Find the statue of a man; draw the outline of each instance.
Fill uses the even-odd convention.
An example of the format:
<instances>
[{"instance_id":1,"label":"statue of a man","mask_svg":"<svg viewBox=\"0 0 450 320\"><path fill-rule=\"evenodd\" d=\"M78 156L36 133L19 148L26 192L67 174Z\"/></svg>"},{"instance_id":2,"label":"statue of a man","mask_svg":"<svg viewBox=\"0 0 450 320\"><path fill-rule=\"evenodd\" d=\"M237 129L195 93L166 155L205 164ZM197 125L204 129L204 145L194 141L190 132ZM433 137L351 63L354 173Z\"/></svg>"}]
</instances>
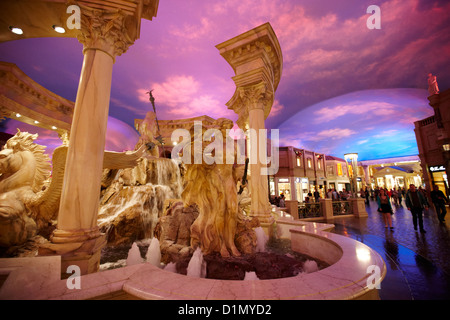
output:
<instances>
[{"instance_id":1,"label":"statue of a man","mask_svg":"<svg viewBox=\"0 0 450 320\"><path fill-rule=\"evenodd\" d=\"M142 122L137 128L140 134L140 137L135 147L136 151L143 145L147 143L154 143L153 149L149 150L150 155L155 157L159 157L159 141L156 140L157 134L157 130L156 115L153 111L149 111L146 115L145 119Z\"/></svg>"},{"instance_id":2,"label":"statue of a man","mask_svg":"<svg viewBox=\"0 0 450 320\"><path fill-rule=\"evenodd\" d=\"M436 76L433 76L430 72L428 75L428 91L430 95L439 94L439 90L437 82Z\"/></svg>"}]
</instances>

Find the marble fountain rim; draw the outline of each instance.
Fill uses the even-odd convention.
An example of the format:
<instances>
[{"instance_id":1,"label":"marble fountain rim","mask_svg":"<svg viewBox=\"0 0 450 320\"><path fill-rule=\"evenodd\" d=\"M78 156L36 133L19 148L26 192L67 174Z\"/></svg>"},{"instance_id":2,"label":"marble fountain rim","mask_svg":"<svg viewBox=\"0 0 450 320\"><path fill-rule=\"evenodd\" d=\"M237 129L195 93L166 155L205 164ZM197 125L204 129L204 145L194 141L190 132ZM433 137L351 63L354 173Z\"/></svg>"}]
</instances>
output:
<instances>
[{"instance_id":1,"label":"marble fountain rim","mask_svg":"<svg viewBox=\"0 0 450 320\"><path fill-rule=\"evenodd\" d=\"M367 266L374 265L379 266L381 273L380 282L385 278L387 268L384 261L377 252L361 242L323 230L329 230L332 225L299 221L279 221L277 223L286 223L296 226L290 229L290 233L300 233L335 245L342 253L339 259L333 264L326 268L309 274L303 273L296 276L277 279L255 280L224 280L195 278L162 270L149 264L144 264L140 271L131 276L129 281L124 284L123 290L135 296L145 299L172 299L219 300L223 299L234 300L246 300L250 299L263 300L324 299L355 299L371 291L367 284L367 280L370 275L367 271ZM356 249L365 251L364 261L355 268L355 260L361 261Z\"/></svg>"},{"instance_id":2,"label":"marble fountain rim","mask_svg":"<svg viewBox=\"0 0 450 320\"><path fill-rule=\"evenodd\" d=\"M224 280L196 278L163 270L146 262L141 264L81 276L81 290L69 290L65 279L61 280L58 271L61 265L60 256L23 258L11 259L0 259L0 271L9 264L16 263L14 269L0 290L0 299L71 299L78 300L95 298L122 290L136 297L144 299L167 300L286 300L303 299L307 300L318 299L355 299L371 291L367 285L367 279L370 275L366 270L369 265L377 265L381 271L380 283L386 274L386 263L377 252L361 242L343 236L328 232L330 225L299 221L291 222L278 220L277 223L286 223L293 226L289 231L293 234L305 235L331 243L342 249L342 255L336 262L328 267L309 274L303 273L292 277L262 280ZM29 279L27 290L7 283L12 280L25 277ZM358 260L356 249L363 250L366 254L363 261ZM38 270L49 270L48 265L52 265L52 274L39 275ZM44 265L39 269L33 265Z\"/></svg>"}]
</instances>

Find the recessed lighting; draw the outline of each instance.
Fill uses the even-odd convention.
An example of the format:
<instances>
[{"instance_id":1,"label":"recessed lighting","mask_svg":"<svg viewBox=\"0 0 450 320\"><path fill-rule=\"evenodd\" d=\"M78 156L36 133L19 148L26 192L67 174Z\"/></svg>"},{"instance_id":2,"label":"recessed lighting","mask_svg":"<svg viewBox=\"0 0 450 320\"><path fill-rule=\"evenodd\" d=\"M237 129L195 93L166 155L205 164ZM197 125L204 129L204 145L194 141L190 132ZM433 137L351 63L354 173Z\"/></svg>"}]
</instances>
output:
<instances>
[{"instance_id":1,"label":"recessed lighting","mask_svg":"<svg viewBox=\"0 0 450 320\"><path fill-rule=\"evenodd\" d=\"M23 30L20 28L12 26L9 27L9 28L11 32L15 33L16 34L21 35L23 34Z\"/></svg>"},{"instance_id":2,"label":"recessed lighting","mask_svg":"<svg viewBox=\"0 0 450 320\"><path fill-rule=\"evenodd\" d=\"M52 26L52 27L56 32L61 33L65 33L65 29L62 27L55 25Z\"/></svg>"},{"instance_id":3,"label":"recessed lighting","mask_svg":"<svg viewBox=\"0 0 450 320\"><path fill-rule=\"evenodd\" d=\"M35 120L34 122L35 124L39 124L39 121Z\"/></svg>"},{"instance_id":4,"label":"recessed lighting","mask_svg":"<svg viewBox=\"0 0 450 320\"><path fill-rule=\"evenodd\" d=\"M17 113L16 112L16 117L20 118L21 116L21 114Z\"/></svg>"},{"instance_id":5,"label":"recessed lighting","mask_svg":"<svg viewBox=\"0 0 450 320\"><path fill-rule=\"evenodd\" d=\"M54 126L50 127L54 130L56 130L58 128Z\"/></svg>"}]
</instances>

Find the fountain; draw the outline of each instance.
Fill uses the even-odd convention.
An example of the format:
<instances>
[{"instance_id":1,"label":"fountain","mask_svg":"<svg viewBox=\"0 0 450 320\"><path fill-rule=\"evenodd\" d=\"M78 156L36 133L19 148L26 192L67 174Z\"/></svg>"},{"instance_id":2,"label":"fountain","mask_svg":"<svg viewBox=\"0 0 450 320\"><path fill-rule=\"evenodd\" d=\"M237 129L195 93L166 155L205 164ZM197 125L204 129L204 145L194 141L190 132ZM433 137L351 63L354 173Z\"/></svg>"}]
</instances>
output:
<instances>
[{"instance_id":1,"label":"fountain","mask_svg":"<svg viewBox=\"0 0 450 320\"><path fill-rule=\"evenodd\" d=\"M54 267L46 277L24 277L31 280L29 292L21 292L9 285L8 279L20 279L24 275L35 275L58 263L57 257L43 257L17 262L1 291L0 297L19 298L32 296L37 299L60 298L88 299L118 292L144 299L338 299L377 298L378 294L373 284L380 284L386 273L385 263L375 251L361 243L329 232L333 225L298 221L271 209L267 196L267 177L260 173L267 169L264 161L250 161L250 173L249 186L242 179L244 166L224 161L206 162L204 157L198 162L183 163L183 175L177 160L156 158L148 153L132 168L104 170L98 222L100 230L105 233L110 247L132 244L128 252L125 267L80 276L80 282L86 284L77 293L67 289L66 282L55 275ZM227 105L239 114L238 125L242 128L258 130L264 128L264 121L269 114L281 73L282 64L281 51L275 34L269 24L265 24L217 46L223 56L230 63L235 71L236 92ZM210 127L200 125L200 132L191 127L189 140L182 152L187 155L187 148L200 148L202 155L210 153L215 160L226 157L220 152L218 136L226 137L233 124L229 119L217 119ZM270 244L276 240L287 240L291 251L289 255L269 252ZM247 202L238 198L238 182L242 182L251 198L251 209L247 212L239 205ZM216 134L211 143L214 148L201 142L199 147L195 138L204 135L212 128ZM145 263L137 241L147 239L148 246ZM141 135L145 137L145 130L152 130L151 121L147 121ZM299 261L292 256L296 253L303 256L303 261ZM30 264L38 264L40 268L29 268ZM140 140L140 145L145 146L147 142ZM367 270L379 270L373 274ZM364 256L356 253L365 251Z\"/></svg>"}]
</instances>

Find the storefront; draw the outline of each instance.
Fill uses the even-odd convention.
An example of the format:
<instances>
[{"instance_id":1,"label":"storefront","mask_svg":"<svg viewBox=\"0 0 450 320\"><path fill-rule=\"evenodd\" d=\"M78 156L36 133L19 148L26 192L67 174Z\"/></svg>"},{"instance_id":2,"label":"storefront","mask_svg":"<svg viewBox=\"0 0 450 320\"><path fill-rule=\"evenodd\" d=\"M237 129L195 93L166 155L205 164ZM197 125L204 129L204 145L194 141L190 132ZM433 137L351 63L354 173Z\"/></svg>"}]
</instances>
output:
<instances>
[{"instance_id":1,"label":"storefront","mask_svg":"<svg viewBox=\"0 0 450 320\"><path fill-rule=\"evenodd\" d=\"M433 185L437 185L441 191L443 191L446 196L448 196L448 183L447 176L444 165L436 165L438 166L433 166L429 167L431 179L432 179L432 183Z\"/></svg>"},{"instance_id":2,"label":"storefront","mask_svg":"<svg viewBox=\"0 0 450 320\"><path fill-rule=\"evenodd\" d=\"M270 192L272 196L279 196L283 194L286 200L296 200L303 203L308 195L309 189L309 182L308 178L302 178L298 177L294 178L290 177L280 177L282 178L274 177L270 177L269 180Z\"/></svg>"},{"instance_id":3,"label":"storefront","mask_svg":"<svg viewBox=\"0 0 450 320\"><path fill-rule=\"evenodd\" d=\"M300 202L305 202L305 200L308 195L308 189L309 183L308 178L295 178L295 184L296 196L296 200Z\"/></svg>"},{"instance_id":4,"label":"storefront","mask_svg":"<svg viewBox=\"0 0 450 320\"><path fill-rule=\"evenodd\" d=\"M279 197L282 193L284 196L286 201L287 200L292 200L292 192L291 187L290 178L276 178L277 182L277 190L278 190L277 194Z\"/></svg>"}]
</instances>

